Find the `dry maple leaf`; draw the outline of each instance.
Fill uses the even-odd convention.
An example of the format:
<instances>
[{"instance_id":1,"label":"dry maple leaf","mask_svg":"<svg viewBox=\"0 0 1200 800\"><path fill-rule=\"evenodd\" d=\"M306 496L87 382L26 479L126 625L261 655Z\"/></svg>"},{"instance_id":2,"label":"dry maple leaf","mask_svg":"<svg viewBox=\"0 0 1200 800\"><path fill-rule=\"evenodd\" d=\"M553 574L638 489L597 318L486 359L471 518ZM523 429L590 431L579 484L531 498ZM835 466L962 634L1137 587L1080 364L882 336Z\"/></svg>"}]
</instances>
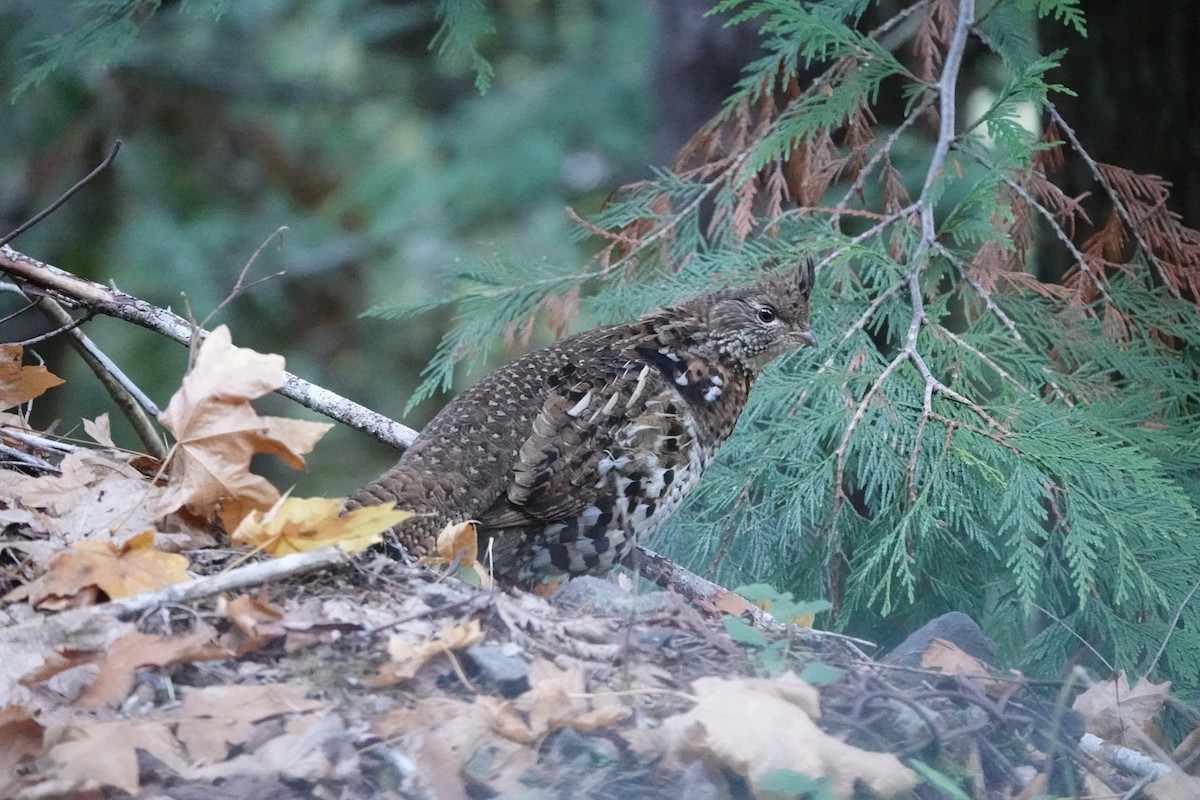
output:
<instances>
[{"instance_id":1,"label":"dry maple leaf","mask_svg":"<svg viewBox=\"0 0 1200 800\"><path fill-rule=\"evenodd\" d=\"M326 715L331 709L329 703L308 698L304 687L285 684L265 684L261 685L220 685L182 688L183 700L178 715L177 737L194 761L213 764L224 761L234 749L246 746L256 723L271 717L315 712Z\"/></svg>"},{"instance_id":2,"label":"dry maple leaf","mask_svg":"<svg viewBox=\"0 0 1200 800\"><path fill-rule=\"evenodd\" d=\"M1162 708L1170 689L1171 682L1154 683L1142 677L1131 687L1124 671L1119 671L1111 681L1095 684L1075 698L1072 708L1083 716L1089 732L1107 741L1139 748L1143 740L1131 734L1135 729L1154 737L1161 736L1152 720Z\"/></svg>"},{"instance_id":3,"label":"dry maple leaf","mask_svg":"<svg viewBox=\"0 0 1200 800\"><path fill-rule=\"evenodd\" d=\"M79 699L80 706L89 710L118 704L125 699L134 686L137 669L149 666L158 667L227 658L231 655L228 650L212 642L209 634L202 631L185 636L154 636L134 631L115 641L104 655L97 678Z\"/></svg>"},{"instance_id":4,"label":"dry maple leaf","mask_svg":"<svg viewBox=\"0 0 1200 800\"><path fill-rule=\"evenodd\" d=\"M188 562L185 556L162 552L153 548L154 530L148 530L130 539L119 547L108 541L90 541L78 542L51 562L48 571L36 580L17 588L4 597L5 601L28 599L34 608L59 610L93 604L98 600L100 591L111 600L161 588L167 585L189 581Z\"/></svg>"},{"instance_id":5,"label":"dry maple leaf","mask_svg":"<svg viewBox=\"0 0 1200 800\"><path fill-rule=\"evenodd\" d=\"M117 449L117 446L112 439L111 432L110 416L106 412L101 414L94 420L90 420L86 419L82 420L83 427L88 436L102 446L113 449Z\"/></svg>"},{"instance_id":6,"label":"dry maple leaf","mask_svg":"<svg viewBox=\"0 0 1200 800\"><path fill-rule=\"evenodd\" d=\"M36 721L27 709L11 704L0 709L0 793L7 797L10 790L16 790L16 780L13 770L19 764L32 758L40 753L43 748L45 729L42 724Z\"/></svg>"},{"instance_id":7,"label":"dry maple leaf","mask_svg":"<svg viewBox=\"0 0 1200 800\"><path fill-rule=\"evenodd\" d=\"M162 722L135 720L94 721L64 730L61 739L49 749L45 757L51 766L43 774L44 781L49 775L52 788L48 795L89 797L99 795L97 787L114 787L130 795L138 795L140 787L139 774L139 751L143 751L157 761L176 771L186 770L187 763L168 725Z\"/></svg>"},{"instance_id":8,"label":"dry maple leaf","mask_svg":"<svg viewBox=\"0 0 1200 800\"><path fill-rule=\"evenodd\" d=\"M390 685L413 678L420 668L440 654L471 647L483 642L484 634L478 620L472 619L460 625L446 627L439 632L438 638L419 642L411 642L397 636L390 637L387 648L391 661L383 665L376 677L367 681L368 685L377 687Z\"/></svg>"},{"instance_id":9,"label":"dry maple leaf","mask_svg":"<svg viewBox=\"0 0 1200 800\"><path fill-rule=\"evenodd\" d=\"M11 500L10 506L39 510L35 530L49 534L56 546L86 539L111 539L117 544L156 525L160 518L154 507L163 491L122 459L115 458L112 453L82 449L63 457L58 475L24 476L11 487L0 486L0 499ZM175 537L185 539L185 543L192 544L189 537Z\"/></svg>"},{"instance_id":10,"label":"dry maple leaf","mask_svg":"<svg viewBox=\"0 0 1200 800\"><path fill-rule=\"evenodd\" d=\"M276 556L307 551L330 545L336 546L348 553L357 553L381 542L383 533L415 513L395 509L392 503L364 507L343 515L342 503L336 499L284 497L265 513L250 510L230 536L234 544L247 544Z\"/></svg>"},{"instance_id":11,"label":"dry maple leaf","mask_svg":"<svg viewBox=\"0 0 1200 800\"><path fill-rule=\"evenodd\" d=\"M492 710L486 702L466 702L443 695L416 699L413 707L397 706L375 717L370 724L371 732L411 757L415 773L405 787L413 787L415 796L445 798L468 798L465 777L469 775L472 785L481 782L500 796L529 796L529 784L523 781L538 760L537 749L496 734ZM478 754L486 754L487 760L478 759Z\"/></svg>"},{"instance_id":12,"label":"dry maple leaf","mask_svg":"<svg viewBox=\"0 0 1200 800\"><path fill-rule=\"evenodd\" d=\"M840 741L823 732L813 720L819 717L819 698L815 689L789 672L775 679L741 679L701 678L692 684L699 701L691 711L668 718L663 725L661 739L666 752L685 762L698 758L746 777L754 797L771 796L764 783L779 770L791 770L815 779L829 778L828 793L842 800L855 797L855 784L860 781L881 797L890 798L909 793L917 783L916 775L891 754L865 751Z\"/></svg>"},{"instance_id":13,"label":"dry maple leaf","mask_svg":"<svg viewBox=\"0 0 1200 800\"><path fill-rule=\"evenodd\" d=\"M200 346L195 362L159 420L176 436L169 487L157 510L164 515L183 506L209 519L218 515L229 531L252 509L266 510L276 503L281 495L267 480L249 472L250 460L257 453L273 454L298 470L306 465L301 454L307 453L332 425L259 415L249 402L284 385L283 357L232 346L229 328L220 325Z\"/></svg>"},{"instance_id":14,"label":"dry maple leaf","mask_svg":"<svg viewBox=\"0 0 1200 800\"><path fill-rule=\"evenodd\" d=\"M39 365L23 365L23 348L19 345L6 344L0 346L0 410L7 409L38 397L49 388L64 383L62 379L49 372L46 367Z\"/></svg>"}]
</instances>

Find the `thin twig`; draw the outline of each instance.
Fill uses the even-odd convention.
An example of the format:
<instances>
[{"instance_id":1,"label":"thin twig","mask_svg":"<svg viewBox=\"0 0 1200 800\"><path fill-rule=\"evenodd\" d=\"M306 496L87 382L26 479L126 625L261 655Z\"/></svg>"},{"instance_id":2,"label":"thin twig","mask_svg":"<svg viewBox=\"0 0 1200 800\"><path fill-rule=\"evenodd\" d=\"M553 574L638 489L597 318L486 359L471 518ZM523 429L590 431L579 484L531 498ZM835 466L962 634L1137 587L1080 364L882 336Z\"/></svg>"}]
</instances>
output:
<instances>
[{"instance_id":1,"label":"thin twig","mask_svg":"<svg viewBox=\"0 0 1200 800\"><path fill-rule=\"evenodd\" d=\"M1116 670L1111 663L1107 660L1085 639L1069 626L1060 618L1047 609L1034 603L1033 607L1047 616L1056 623L1060 625L1083 644L1102 663L1103 663L1110 673L1115 673Z\"/></svg>"},{"instance_id":2,"label":"thin twig","mask_svg":"<svg viewBox=\"0 0 1200 800\"><path fill-rule=\"evenodd\" d=\"M60 474L59 468L41 458L9 446L0 444L0 454L10 459L12 463L28 468L32 468L45 473Z\"/></svg>"},{"instance_id":3,"label":"thin twig","mask_svg":"<svg viewBox=\"0 0 1200 800\"><path fill-rule=\"evenodd\" d=\"M282 234L288 230L287 226L281 226L274 231L259 245L246 262L239 273L234 286L223 300L202 320L197 324L197 329L204 329L219 312L233 300L256 286L283 276L285 272L279 271L247 283L246 278L250 270L256 262L263 251L272 240L282 237Z\"/></svg>"},{"instance_id":4,"label":"thin twig","mask_svg":"<svg viewBox=\"0 0 1200 800\"><path fill-rule=\"evenodd\" d=\"M714 599L724 594L734 594L728 590L693 573L676 563L639 545L636 549L636 557L630 560L638 574L664 588L669 588L691 601ZM751 617L754 624L761 628L769 628L779 626L773 617L752 603L746 600L747 612Z\"/></svg>"},{"instance_id":5,"label":"thin twig","mask_svg":"<svg viewBox=\"0 0 1200 800\"><path fill-rule=\"evenodd\" d=\"M938 253L949 261L957 270L960 276L971 286L984 302L989 311L997 318L1017 343L1027 350L1033 353L1033 348L1021 334L1015 322L995 303L991 293L972 276L965 262L943 245L935 242L933 246ZM1049 378L1044 378L1058 399L1068 406L1074 406L1074 402L1066 392L1054 381Z\"/></svg>"},{"instance_id":6,"label":"thin twig","mask_svg":"<svg viewBox=\"0 0 1200 800\"><path fill-rule=\"evenodd\" d=\"M68 342L92 371L132 427L148 454L159 460L165 459L167 447L154 421L161 413L157 406L128 376L81 331L68 325L74 321L68 312L53 298L44 295L38 300L37 307L45 316L58 323L66 330ZM88 309L88 315L94 314L94 309Z\"/></svg>"},{"instance_id":7,"label":"thin twig","mask_svg":"<svg viewBox=\"0 0 1200 800\"><path fill-rule=\"evenodd\" d=\"M1105 178L1097 163L1084 148L1072 128L1065 120L1052 102L1046 102L1052 120L1060 128L1075 151L1085 162L1095 178L1102 186L1118 214L1134 237L1147 260L1155 267L1164 283L1176 298L1180 296L1168 278L1166 270L1141 232L1129 210L1119 197L1109 182Z\"/></svg>"},{"instance_id":8,"label":"thin twig","mask_svg":"<svg viewBox=\"0 0 1200 800\"><path fill-rule=\"evenodd\" d=\"M90 182L113 162L120 149L122 143L119 139L114 142L112 149L103 161L84 177L77 182L48 206L40 211L0 240L0 246L6 245L18 236L31 228L59 208L71 197Z\"/></svg>"},{"instance_id":9,"label":"thin twig","mask_svg":"<svg viewBox=\"0 0 1200 800\"><path fill-rule=\"evenodd\" d=\"M911 259L909 271L898 285L908 287L913 310L903 348L873 381L856 407L835 451L834 499L822 531L829 533L844 499L843 485L848 449L854 433L864 417L871 402L895 370L906 361L912 362L924 379L928 391L936 390L970 408L993 427L1001 427L979 406L946 385L932 375L917 348L918 333L926 317L919 281L923 257L936 244L937 236L932 189L935 182L942 173L955 136L956 116L956 89L958 73L974 16L974 0L959 0L958 15L937 85L940 119L938 134L920 196L915 205L919 211L920 225L920 239Z\"/></svg>"},{"instance_id":10,"label":"thin twig","mask_svg":"<svg viewBox=\"0 0 1200 800\"><path fill-rule=\"evenodd\" d=\"M0 429L0 434L7 437L31 446L63 454L69 454L77 451L80 447L58 439L52 439L37 435L27 431L21 430L9 425L2 425Z\"/></svg>"},{"instance_id":11,"label":"thin twig","mask_svg":"<svg viewBox=\"0 0 1200 800\"><path fill-rule=\"evenodd\" d=\"M0 250L0 270L20 281L40 287L65 303L92 309L99 313L145 327L186 346L192 338L192 326L187 320L165 309L153 305L141 299L91 281L87 281L54 266L37 260L4 245ZM399 449L405 449L416 438L416 431L332 392L286 372L285 383L278 393L330 418L355 428ZM207 331L200 331L200 336L207 336Z\"/></svg>"},{"instance_id":12,"label":"thin twig","mask_svg":"<svg viewBox=\"0 0 1200 800\"><path fill-rule=\"evenodd\" d=\"M844 211L853 197L861 190L867 177L884 157L889 155L896 142L920 117L932 103L932 95L927 95L909 115L887 136L882 144L863 167L858 176L834 208L839 212Z\"/></svg>"},{"instance_id":13,"label":"thin twig","mask_svg":"<svg viewBox=\"0 0 1200 800\"><path fill-rule=\"evenodd\" d=\"M1143 674L1143 679L1148 679L1149 675L1153 672L1175 630L1182 612L1192 598L1200 588L1200 581L1196 581L1191 588L1183 600L1177 608L1161 644L1153 659Z\"/></svg>"}]
</instances>

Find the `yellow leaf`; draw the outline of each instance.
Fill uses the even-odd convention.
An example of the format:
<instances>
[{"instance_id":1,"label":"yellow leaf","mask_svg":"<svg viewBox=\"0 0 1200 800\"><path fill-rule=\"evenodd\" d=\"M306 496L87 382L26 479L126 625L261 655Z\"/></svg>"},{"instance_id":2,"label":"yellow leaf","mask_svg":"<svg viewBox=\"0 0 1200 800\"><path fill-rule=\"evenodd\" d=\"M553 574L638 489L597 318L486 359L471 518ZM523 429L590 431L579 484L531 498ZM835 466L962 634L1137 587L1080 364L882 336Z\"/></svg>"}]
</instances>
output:
<instances>
[{"instance_id":1,"label":"yellow leaf","mask_svg":"<svg viewBox=\"0 0 1200 800\"><path fill-rule=\"evenodd\" d=\"M49 388L64 383L62 379L49 372L46 367L39 365L22 365L23 349L20 345L5 344L0 346L0 410L7 409L38 397Z\"/></svg>"},{"instance_id":2,"label":"yellow leaf","mask_svg":"<svg viewBox=\"0 0 1200 800\"><path fill-rule=\"evenodd\" d=\"M263 515L253 510L246 515L231 536L234 544L247 544L277 556L313 550L333 544L349 553L356 553L380 542L383 533L415 514L408 511L396 510L393 503L367 506L344 515L341 502L334 499L285 497Z\"/></svg>"},{"instance_id":3,"label":"yellow leaf","mask_svg":"<svg viewBox=\"0 0 1200 800\"><path fill-rule=\"evenodd\" d=\"M281 496L267 480L249 472L251 458L259 452L277 456L294 468L304 468L303 454L308 452L332 425L258 415L249 402L284 385L283 357L271 354L265 355L248 349L232 347L229 329L222 325L213 331L200 347L195 363L159 420L178 440L172 458L169 488L157 507L160 514L170 513L183 506L210 520L219 514L228 529L234 527L250 509L268 510Z\"/></svg>"}]
</instances>

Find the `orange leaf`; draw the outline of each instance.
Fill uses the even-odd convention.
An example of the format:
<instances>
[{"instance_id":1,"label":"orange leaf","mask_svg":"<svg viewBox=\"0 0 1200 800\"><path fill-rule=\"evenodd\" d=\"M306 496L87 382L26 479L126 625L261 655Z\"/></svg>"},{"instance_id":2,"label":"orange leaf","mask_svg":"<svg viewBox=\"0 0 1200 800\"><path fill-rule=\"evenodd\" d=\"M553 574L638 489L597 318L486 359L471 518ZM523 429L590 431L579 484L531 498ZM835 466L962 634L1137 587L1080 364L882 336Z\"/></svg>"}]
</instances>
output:
<instances>
[{"instance_id":1,"label":"orange leaf","mask_svg":"<svg viewBox=\"0 0 1200 800\"><path fill-rule=\"evenodd\" d=\"M232 346L228 327L220 326L201 344L196 360L160 420L177 438L169 487L157 510L165 514L184 506L211 519L218 511L228 530L233 528L250 509L268 510L279 498L279 493L267 480L249 472L250 460L257 452L275 455L296 469L304 467L304 455L332 425L258 415L249 402L284 385L283 358Z\"/></svg>"},{"instance_id":2,"label":"orange leaf","mask_svg":"<svg viewBox=\"0 0 1200 800\"><path fill-rule=\"evenodd\" d=\"M961 675L981 677L986 677L990 674L986 665L945 639L935 638L921 656L921 668L939 671L949 675Z\"/></svg>"},{"instance_id":3,"label":"orange leaf","mask_svg":"<svg viewBox=\"0 0 1200 800\"><path fill-rule=\"evenodd\" d=\"M63 383L62 379L49 372L43 365L22 365L23 349L20 345L0 344L0 410L7 409L38 397L49 388Z\"/></svg>"},{"instance_id":4,"label":"orange leaf","mask_svg":"<svg viewBox=\"0 0 1200 800\"><path fill-rule=\"evenodd\" d=\"M4 599L10 601L28 598L34 608L59 609L91 604L96 600L98 589L111 600L161 588L167 585L189 581L187 557L155 550L152 545L155 531L149 530L135 536L119 547L108 541L91 541L79 542L53 560L47 573L36 580L9 593Z\"/></svg>"},{"instance_id":5,"label":"orange leaf","mask_svg":"<svg viewBox=\"0 0 1200 800\"><path fill-rule=\"evenodd\" d=\"M332 544L349 553L360 552L382 540L382 533L415 514L409 511L395 510L394 503L367 506L344 515L341 502L335 499L284 497L264 514L250 510L230 537L235 544L248 544L276 556L312 550Z\"/></svg>"}]
</instances>

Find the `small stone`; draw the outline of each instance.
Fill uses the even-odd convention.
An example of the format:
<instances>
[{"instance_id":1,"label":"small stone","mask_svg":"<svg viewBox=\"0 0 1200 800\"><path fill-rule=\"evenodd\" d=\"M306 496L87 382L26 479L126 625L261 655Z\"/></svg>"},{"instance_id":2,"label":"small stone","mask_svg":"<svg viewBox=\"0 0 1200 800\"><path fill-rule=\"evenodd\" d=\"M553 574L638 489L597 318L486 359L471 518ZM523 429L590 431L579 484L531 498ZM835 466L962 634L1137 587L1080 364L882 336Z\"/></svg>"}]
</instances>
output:
<instances>
[{"instance_id":1,"label":"small stone","mask_svg":"<svg viewBox=\"0 0 1200 800\"><path fill-rule=\"evenodd\" d=\"M553 735L547 747L547 762L565 768L588 769L600 768L617 763L620 759L620 750L613 742L604 736L594 735L585 736L568 727L562 729Z\"/></svg>"},{"instance_id":2,"label":"small stone","mask_svg":"<svg viewBox=\"0 0 1200 800\"><path fill-rule=\"evenodd\" d=\"M517 648L499 645L479 645L466 649L465 654L465 661L472 678L477 680L487 687L495 689L502 697L511 698L519 696L530 688L528 666L518 654Z\"/></svg>"}]
</instances>

